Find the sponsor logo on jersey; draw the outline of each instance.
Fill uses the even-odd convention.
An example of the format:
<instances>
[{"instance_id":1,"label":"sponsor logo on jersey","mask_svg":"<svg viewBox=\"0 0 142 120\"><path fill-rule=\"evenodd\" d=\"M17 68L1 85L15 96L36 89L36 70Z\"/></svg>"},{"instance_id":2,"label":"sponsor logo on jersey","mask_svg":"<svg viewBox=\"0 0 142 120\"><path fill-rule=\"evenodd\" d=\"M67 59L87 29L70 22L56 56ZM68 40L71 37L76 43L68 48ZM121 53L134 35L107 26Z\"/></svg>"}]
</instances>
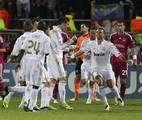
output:
<instances>
[{"instance_id":1,"label":"sponsor logo on jersey","mask_svg":"<svg viewBox=\"0 0 142 120\"><path fill-rule=\"evenodd\" d=\"M105 56L105 53L94 53L94 56Z\"/></svg>"}]
</instances>

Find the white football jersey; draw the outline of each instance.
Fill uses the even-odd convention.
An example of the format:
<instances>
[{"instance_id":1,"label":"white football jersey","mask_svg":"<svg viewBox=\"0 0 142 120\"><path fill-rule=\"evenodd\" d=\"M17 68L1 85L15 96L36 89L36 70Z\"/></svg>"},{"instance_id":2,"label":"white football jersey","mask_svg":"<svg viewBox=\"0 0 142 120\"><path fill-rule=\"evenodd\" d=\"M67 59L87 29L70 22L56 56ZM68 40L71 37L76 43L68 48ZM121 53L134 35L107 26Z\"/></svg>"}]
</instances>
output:
<instances>
[{"instance_id":1,"label":"white football jersey","mask_svg":"<svg viewBox=\"0 0 142 120\"><path fill-rule=\"evenodd\" d=\"M19 53L21 49L21 47L23 43L26 39L28 37L30 37L28 36L32 33L30 32L26 32L24 33L19 37L17 39L14 45L11 55L18 56Z\"/></svg>"},{"instance_id":2,"label":"white football jersey","mask_svg":"<svg viewBox=\"0 0 142 120\"><path fill-rule=\"evenodd\" d=\"M53 30L52 30L50 34L51 44L52 50L54 51L55 55L62 58L63 56L63 49L62 51L63 39L61 33L61 29L57 27L55 27L59 29Z\"/></svg>"},{"instance_id":3,"label":"white football jersey","mask_svg":"<svg viewBox=\"0 0 142 120\"><path fill-rule=\"evenodd\" d=\"M25 54L26 52L25 56L33 59L40 59L45 55L43 54L48 54L49 52L49 48L50 44L49 40L50 42L49 37L42 31L38 30L34 32L25 40L25 41L22 46L21 49L25 50Z\"/></svg>"},{"instance_id":4,"label":"white football jersey","mask_svg":"<svg viewBox=\"0 0 142 120\"><path fill-rule=\"evenodd\" d=\"M117 57L121 54L120 53L117 48L113 45L114 44L108 41L104 40L103 40L101 44L99 44L95 41L90 42L83 51L85 52L86 51L91 51L91 65L93 68L108 69L112 69L112 67L110 63L110 58L112 53L113 54Z\"/></svg>"}]
</instances>

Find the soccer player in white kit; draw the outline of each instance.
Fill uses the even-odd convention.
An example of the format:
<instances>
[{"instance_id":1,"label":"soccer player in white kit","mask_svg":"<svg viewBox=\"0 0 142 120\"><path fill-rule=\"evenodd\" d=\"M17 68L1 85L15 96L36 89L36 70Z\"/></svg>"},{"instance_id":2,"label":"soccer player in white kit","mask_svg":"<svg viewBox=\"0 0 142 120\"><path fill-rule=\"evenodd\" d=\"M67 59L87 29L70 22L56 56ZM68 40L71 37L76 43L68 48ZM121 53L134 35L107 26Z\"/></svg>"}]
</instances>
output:
<instances>
[{"instance_id":1,"label":"soccer player in white kit","mask_svg":"<svg viewBox=\"0 0 142 120\"><path fill-rule=\"evenodd\" d=\"M116 82L115 79L114 73L112 69L112 67L110 63L110 58L111 54L113 54L117 57L123 61L127 62L128 64L132 64L132 61L130 60L126 60L121 54L115 46L110 42L105 40L104 37L104 29L102 28L98 28L96 33L97 37L97 40L88 45L84 51L90 51L91 53L91 60L92 72L95 82L99 85L99 89L100 95L104 103L104 110L108 111L109 109L110 111L110 107L107 100L104 89L104 82L106 82L108 86L111 90L115 92L117 98L120 106L124 106L124 103L122 99L119 94L118 89L115 83Z\"/></svg>"},{"instance_id":2,"label":"soccer player in white kit","mask_svg":"<svg viewBox=\"0 0 142 120\"><path fill-rule=\"evenodd\" d=\"M14 87L10 87L10 88L9 92L10 91L7 96L4 97L3 103L3 107L8 108L9 103L11 98L15 91L16 92L24 92L25 90L25 82L24 65L23 67L24 63L24 57L23 57L19 67L17 64L15 72L16 78L16 85ZM9 59L8 59L7 63L9 63L13 61L13 59L14 59L18 56L21 49L20 49L22 45L25 40L31 33L32 28L32 24L30 20L26 20L23 25L24 30L24 34L23 34L19 37L18 37L16 41L13 49ZM23 98L21 102L21 106L23 103L24 95Z\"/></svg>"},{"instance_id":3,"label":"soccer player in white kit","mask_svg":"<svg viewBox=\"0 0 142 120\"><path fill-rule=\"evenodd\" d=\"M49 53L49 43L47 37L43 31L39 30L33 32L26 40L23 44L21 48L21 53L19 57L19 61L21 60L24 54L25 54L25 58L26 62L25 67L26 71L25 75L27 80L28 79L29 80L29 84L32 85L31 96L29 102L30 103L25 104L25 110L28 111L34 112L37 111L33 109L37 101L38 93L39 86L41 85L41 76L42 70L41 59L44 55L48 55Z\"/></svg>"},{"instance_id":4,"label":"soccer player in white kit","mask_svg":"<svg viewBox=\"0 0 142 120\"><path fill-rule=\"evenodd\" d=\"M83 62L81 66L81 81L84 82L86 81L88 84L87 83L88 87L88 97L86 103L87 104L91 104L92 99L93 100L99 101L101 100L97 98L95 94L95 98L94 96L94 92L96 95L96 90L97 84L91 81L92 78L93 80L92 76L93 77L91 73L92 73L91 64L91 52L87 51L88 52L84 52L84 57ZM91 42L96 40L96 33L95 28L91 28L90 31L90 38L82 43L82 45L80 49L82 51L84 50L87 45L93 43Z\"/></svg>"},{"instance_id":5,"label":"soccer player in white kit","mask_svg":"<svg viewBox=\"0 0 142 120\"><path fill-rule=\"evenodd\" d=\"M96 93L96 83L92 82L91 79L92 79L92 75L91 72L92 74L91 63L91 52L87 51L88 52L84 52L84 56L82 65L81 66L81 81L84 85L85 84L87 83L88 91L88 97L86 103L87 104L91 104L91 102L93 99L97 101L100 101L100 99L96 98L96 95L94 99L93 96L95 91ZM85 49L88 44L91 44L92 41L96 40L96 34L95 29L93 26L90 30L90 38L82 43L80 50L72 55L71 56L72 58L77 56L81 54L83 54L84 49ZM95 83L95 87L94 86Z\"/></svg>"},{"instance_id":6,"label":"soccer player in white kit","mask_svg":"<svg viewBox=\"0 0 142 120\"><path fill-rule=\"evenodd\" d=\"M67 20L65 18L61 18L58 20L58 24L57 26L53 26L53 29L50 34L51 44L51 54L49 56L49 69L50 67L49 76L50 78L52 83L55 84L58 79L59 81L58 89L59 91L59 96L62 107L66 109L70 110L73 108L71 107L66 103L65 98L66 92L65 88L66 84L66 73L64 69L63 62L63 46L62 48L63 43L63 39L61 35L62 27L66 27L67 25Z\"/></svg>"},{"instance_id":7,"label":"soccer player in white kit","mask_svg":"<svg viewBox=\"0 0 142 120\"><path fill-rule=\"evenodd\" d=\"M41 59L42 66L42 70L41 79L42 83L39 90L41 90L41 101L40 110L48 109L49 110L57 110L56 108L51 105L50 104L51 99L52 97L54 86L50 81L49 76L49 72L50 70L48 62L48 56L43 56L42 61ZM47 39L50 45L51 40L50 42L49 33L50 31L49 26L47 26L45 22L41 21L43 22L39 22L38 25L38 30L40 30L44 31L45 35L46 33ZM49 47L51 46L46 46ZM50 52L49 53L50 55Z\"/></svg>"}]
</instances>

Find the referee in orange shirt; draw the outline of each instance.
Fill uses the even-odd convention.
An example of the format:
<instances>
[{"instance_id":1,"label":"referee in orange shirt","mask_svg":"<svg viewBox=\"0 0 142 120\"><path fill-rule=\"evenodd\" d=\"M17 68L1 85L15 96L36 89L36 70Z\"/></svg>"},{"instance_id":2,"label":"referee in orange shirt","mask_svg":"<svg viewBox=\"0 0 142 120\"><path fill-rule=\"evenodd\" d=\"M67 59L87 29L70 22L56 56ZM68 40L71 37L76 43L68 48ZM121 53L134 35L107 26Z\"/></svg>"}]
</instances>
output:
<instances>
[{"instance_id":1,"label":"referee in orange shirt","mask_svg":"<svg viewBox=\"0 0 142 120\"><path fill-rule=\"evenodd\" d=\"M81 54L77 59L76 57L76 61L75 74L76 76L75 77L74 90L75 88L74 98L70 99L71 101L75 101L79 99L79 91L80 87L81 75L81 66L83 62L82 60L83 58L83 54ZM82 33L83 34L79 37L78 38L76 44L76 52L79 50L83 42L84 41L88 39L89 37L88 27L84 24L81 24L80 29L80 30Z\"/></svg>"}]
</instances>

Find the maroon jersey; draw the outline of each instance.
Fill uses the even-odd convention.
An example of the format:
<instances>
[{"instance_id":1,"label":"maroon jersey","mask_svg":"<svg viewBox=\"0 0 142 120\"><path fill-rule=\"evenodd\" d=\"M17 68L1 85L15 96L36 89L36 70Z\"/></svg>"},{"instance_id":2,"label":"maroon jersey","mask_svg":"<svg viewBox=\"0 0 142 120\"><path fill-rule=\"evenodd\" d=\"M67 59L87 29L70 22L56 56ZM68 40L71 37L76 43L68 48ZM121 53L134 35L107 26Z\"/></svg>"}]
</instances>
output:
<instances>
[{"instance_id":1,"label":"maroon jersey","mask_svg":"<svg viewBox=\"0 0 142 120\"><path fill-rule=\"evenodd\" d=\"M134 40L133 40L131 35L125 32L123 35L118 35L117 33L113 33L110 37L111 42L115 45L120 52L124 57L128 58L127 51L128 53L128 48L135 48L136 46ZM122 61L120 59L114 56L112 56L112 60L113 62L117 62Z\"/></svg>"},{"instance_id":2,"label":"maroon jersey","mask_svg":"<svg viewBox=\"0 0 142 120\"><path fill-rule=\"evenodd\" d=\"M63 32L61 33L63 40L63 42L67 42L67 41L69 38L67 33Z\"/></svg>"},{"instance_id":3,"label":"maroon jersey","mask_svg":"<svg viewBox=\"0 0 142 120\"><path fill-rule=\"evenodd\" d=\"M3 49L4 47L4 41L2 37L0 35L0 49ZM3 59L3 54L4 53L0 52L0 64L3 64L4 57Z\"/></svg>"}]
</instances>

